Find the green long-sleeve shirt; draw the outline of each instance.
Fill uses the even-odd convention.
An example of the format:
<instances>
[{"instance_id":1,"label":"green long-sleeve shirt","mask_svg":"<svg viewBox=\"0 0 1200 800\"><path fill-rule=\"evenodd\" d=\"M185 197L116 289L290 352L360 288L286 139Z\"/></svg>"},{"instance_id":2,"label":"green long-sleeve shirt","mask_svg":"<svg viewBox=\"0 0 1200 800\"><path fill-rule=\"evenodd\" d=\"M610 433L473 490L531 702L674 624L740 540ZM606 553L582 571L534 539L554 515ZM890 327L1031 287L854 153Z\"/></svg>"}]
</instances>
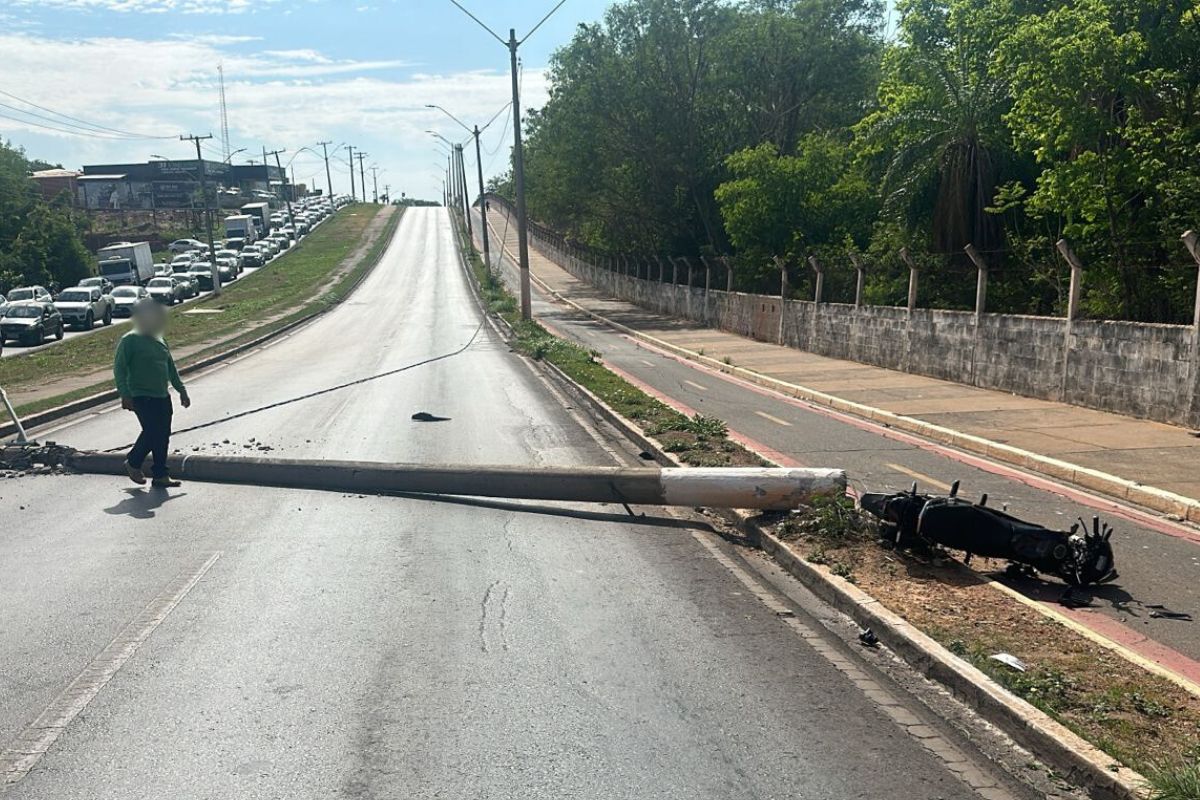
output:
<instances>
[{"instance_id":1,"label":"green long-sleeve shirt","mask_svg":"<svg viewBox=\"0 0 1200 800\"><path fill-rule=\"evenodd\" d=\"M167 344L163 340L132 331L121 337L114 360L114 375L117 391L123 397L168 397L168 383L183 395L185 390Z\"/></svg>"}]
</instances>

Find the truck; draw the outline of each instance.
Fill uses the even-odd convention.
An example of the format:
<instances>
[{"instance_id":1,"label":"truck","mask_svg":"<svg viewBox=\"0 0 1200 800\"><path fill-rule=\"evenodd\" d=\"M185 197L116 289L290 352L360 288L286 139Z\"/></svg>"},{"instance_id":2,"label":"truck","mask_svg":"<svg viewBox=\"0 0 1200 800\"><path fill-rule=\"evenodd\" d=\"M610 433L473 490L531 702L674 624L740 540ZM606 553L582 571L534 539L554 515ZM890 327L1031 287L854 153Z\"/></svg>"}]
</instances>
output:
<instances>
[{"instance_id":1,"label":"truck","mask_svg":"<svg viewBox=\"0 0 1200 800\"><path fill-rule=\"evenodd\" d=\"M226 217L224 221L226 239L242 239L245 245L253 243L257 238L256 216L245 214Z\"/></svg>"},{"instance_id":2,"label":"truck","mask_svg":"<svg viewBox=\"0 0 1200 800\"><path fill-rule=\"evenodd\" d=\"M99 275L109 280L114 286L125 285L145 285L154 275L154 263L149 242L119 242L98 250L99 267Z\"/></svg>"},{"instance_id":3,"label":"truck","mask_svg":"<svg viewBox=\"0 0 1200 800\"><path fill-rule=\"evenodd\" d=\"M242 205L241 210L243 214L255 217L255 223L258 230L258 238L263 238L270 232L271 224L270 222L271 210L270 204L266 202L255 202Z\"/></svg>"}]
</instances>

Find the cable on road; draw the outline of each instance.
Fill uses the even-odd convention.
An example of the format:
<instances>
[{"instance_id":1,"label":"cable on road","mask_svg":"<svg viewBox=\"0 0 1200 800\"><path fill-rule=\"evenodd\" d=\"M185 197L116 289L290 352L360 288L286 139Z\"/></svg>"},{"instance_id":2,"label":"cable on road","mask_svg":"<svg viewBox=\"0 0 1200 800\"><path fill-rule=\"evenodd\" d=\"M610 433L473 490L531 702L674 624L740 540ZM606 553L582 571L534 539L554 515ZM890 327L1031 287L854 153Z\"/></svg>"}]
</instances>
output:
<instances>
[{"instance_id":1,"label":"cable on road","mask_svg":"<svg viewBox=\"0 0 1200 800\"><path fill-rule=\"evenodd\" d=\"M484 318L479 324L467 342L456 350L370 376L344 383L227 416L194 426L172 431L172 437L204 429L234 420L306 400L337 391L384 378L461 355L473 345L486 323ZM116 452L131 448L133 443L107 449L101 452Z\"/></svg>"}]
</instances>

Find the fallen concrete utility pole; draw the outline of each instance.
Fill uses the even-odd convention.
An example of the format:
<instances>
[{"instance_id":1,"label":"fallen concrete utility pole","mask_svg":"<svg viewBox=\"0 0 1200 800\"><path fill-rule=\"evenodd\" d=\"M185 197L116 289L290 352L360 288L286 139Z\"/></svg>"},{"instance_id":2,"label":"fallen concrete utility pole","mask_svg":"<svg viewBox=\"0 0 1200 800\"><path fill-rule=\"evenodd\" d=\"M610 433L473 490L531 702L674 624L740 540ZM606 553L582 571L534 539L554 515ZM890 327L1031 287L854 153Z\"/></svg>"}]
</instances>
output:
<instances>
[{"instance_id":1,"label":"fallen concrete utility pole","mask_svg":"<svg viewBox=\"0 0 1200 800\"><path fill-rule=\"evenodd\" d=\"M740 468L678 468L656 469L601 467L540 468L496 466L437 466L368 462L250 458L190 455L170 457L171 474L183 480L370 494L428 494L641 505L739 508L769 510L790 510L818 495L840 495L846 491L846 473L835 469ZM83 452L62 448L61 464L77 472L124 476L123 454Z\"/></svg>"},{"instance_id":2,"label":"fallen concrete utility pole","mask_svg":"<svg viewBox=\"0 0 1200 800\"><path fill-rule=\"evenodd\" d=\"M3 388L0 386L0 403L2 403L15 426L17 431L17 437L13 440L17 444L25 444L28 440L26 432L19 417L16 412Z\"/></svg>"}]
</instances>

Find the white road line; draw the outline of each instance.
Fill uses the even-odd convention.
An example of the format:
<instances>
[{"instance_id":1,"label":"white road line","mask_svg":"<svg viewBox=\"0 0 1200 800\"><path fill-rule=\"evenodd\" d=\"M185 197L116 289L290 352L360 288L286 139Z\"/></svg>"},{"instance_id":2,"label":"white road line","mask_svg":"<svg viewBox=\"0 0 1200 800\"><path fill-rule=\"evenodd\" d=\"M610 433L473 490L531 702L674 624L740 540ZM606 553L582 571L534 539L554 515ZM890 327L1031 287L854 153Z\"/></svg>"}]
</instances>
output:
<instances>
[{"instance_id":1,"label":"white road line","mask_svg":"<svg viewBox=\"0 0 1200 800\"><path fill-rule=\"evenodd\" d=\"M708 387L702 385L697 383L690 380L685 379L683 383L697 390L706 392L709 391Z\"/></svg>"},{"instance_id":2,"label":"white road line","mask_svg":"<svg viewBox=\"0 0 1200 800\"><path fill-rule=\"evenodd\" d=\"M791 427L792 423L762 411L756 411L753 413L767 420L782 426Z\"/></svg>"},{"instance_id":3,"label":"white road line","mask_svg":"<svg viewBox=\"0 0 1200 800\"><path fill-rule=\"evenodd\" d=\"M943 491L947 491L951 488L950 484L938 480L929 476L894 463L885 463L885 466Z\"/></svg>"},{"instance_id":4,"label":"white road line","mask_svg":"<svg viewBox=\"0 0 1200 800\"><path fill-rule=\"evenodd\" d=\"M656 366L655 364L647 360L643 359L639 359L644 365L648 367L652 367L652 368Z\"/></svg>"},{"instance_id":5,"label":"white road line","mask_svg":"<svg viewBox=\"0 0 1200 800\"><path fill-rule=\"evenodd\" d=\"M15 784L27 775L58 739L73 720L98 694L208 571L223 553L219 551L210 554L197 566L184 571L171 580L157 596L98 654L40 715L21 732L0 754L0 791Z\"/></svg>"}]
</instances>

